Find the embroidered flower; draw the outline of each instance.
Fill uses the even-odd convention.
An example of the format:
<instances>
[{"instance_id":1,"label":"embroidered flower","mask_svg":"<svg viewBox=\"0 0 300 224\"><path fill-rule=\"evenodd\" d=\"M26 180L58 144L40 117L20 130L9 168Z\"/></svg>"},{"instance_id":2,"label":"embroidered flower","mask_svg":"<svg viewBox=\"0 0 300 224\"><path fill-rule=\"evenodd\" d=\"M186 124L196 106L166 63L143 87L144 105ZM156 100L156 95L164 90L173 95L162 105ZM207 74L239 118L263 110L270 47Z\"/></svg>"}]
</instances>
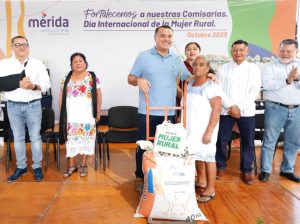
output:
<instances>
[{"instance_id":1,"label":"embroidered flower","mask_svg":"<svg viewBox=\"0 0 300 224\"><path fill-rule=\"evenodd\" d=\"M90 130L89 136L90 134L90 136L95 135L96 130L97 129L93 128Z\"/></svg>"},{"instance_id":2,"label":"embroidered flower","mask_svg":"<svg viewBox=\"0 0 300 224\"><path fill-rule=\"evenodd\" d=\"M79 88L79 89L83 94L85 92L86 88L86 86L85 85L81 85Z\"/></svg>"},{"instance_id":3,"label":"embroidered flower","mask_svg":"<svg viewBox=\"0 0 300 224\"><path fill-rule=\"evenodd\" d=\"M86 93L86 97L90 99L92 98L92 95L90 91Z\"/></svg>"},{"instance_id":4,"label":"embroidered flower","mask_svg":"<svg viewBox=\"0 0 300 224\"><path fill-rule=\"evenodd\" d=\"M86 132L90 130L91 129L91 125L87 123L88 124L84 124L84 129Z\"/></svg>"},{"instance_id":5,"label":"embroidered flower","mask_svg":"<svg viewBox=\"0 0 300 224\"><path fill-rule=\"evenodd\" d=\"M78 94L78 93L77 89L73 89L72 94L75 98Z\"/></svg>"},{"instance_id":6,"label":"embroidered flower","mask_svg":"<svg viewBox=\"0 0 300 224\"><path fill-rule=\"evenodd\" d=\"M82 126L78 128L77 133L79 135L84 135L85 132Z\"/></svg>"}]
</instances>

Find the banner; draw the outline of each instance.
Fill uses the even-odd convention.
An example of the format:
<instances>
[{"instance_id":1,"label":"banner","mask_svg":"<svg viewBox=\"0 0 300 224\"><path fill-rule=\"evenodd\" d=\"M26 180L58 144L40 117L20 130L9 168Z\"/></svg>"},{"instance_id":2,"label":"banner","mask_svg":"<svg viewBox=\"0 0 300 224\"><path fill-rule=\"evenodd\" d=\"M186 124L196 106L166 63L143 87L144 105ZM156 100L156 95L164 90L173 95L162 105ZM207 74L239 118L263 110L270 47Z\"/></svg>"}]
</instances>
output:
<instances>
[{"instance_id":1,"label":"banner","mask_svg":"<svg viewBox=\"0 0 300 224\"><path fill-rule=\"evenodd\" d=\"M51 76L53 99L53 106L58 116L58 103L59 81L70 71L70 55L75 52L81 52L86 55L89 65L88 70L93 71L100 77L103 95L103 111L117 105L138 106L138 89L131 86L127 83L127 77L135 59L139 53L154 46L154 29L163 24L171 26L174 30L174 44L173 51L177 51L184 56L184 48L187 43L195 41L201 45L202 54L210 54L214 58L228 58L231 44L234 40L243 39L249 42L251 56L269 57L276 54L279 42L284 38L295 38L297 1L293 0L284 1L280 0L261 1L257 0L247 1L230 0L180 1L61 1L46 1L9 0L0 2L0 57L12 55L10 40L15 35L25 35L29 40L31 56L42 59L50 70Z\"/></svg>"}]
</instances>

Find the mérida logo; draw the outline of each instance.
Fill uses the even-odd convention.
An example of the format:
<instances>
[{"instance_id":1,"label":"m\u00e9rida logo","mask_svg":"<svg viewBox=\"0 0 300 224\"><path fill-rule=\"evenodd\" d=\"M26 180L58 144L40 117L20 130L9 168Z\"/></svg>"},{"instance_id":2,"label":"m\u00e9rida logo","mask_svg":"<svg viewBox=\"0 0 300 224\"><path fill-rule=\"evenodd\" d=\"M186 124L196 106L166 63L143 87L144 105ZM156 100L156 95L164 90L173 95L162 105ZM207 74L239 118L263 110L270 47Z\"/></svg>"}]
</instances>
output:
<instances>
[{"instance_id":1,"label":"m\u00e9rida logo","mask_svg":"<svg viewBox=\"0 0 300 224\"><path fill-rule=\"evenodd\" d=\"M29 19L28 22L28 27L34 28L38 28L40 27L45 28L47 27L52 28L59 27L57 28L64 27L69 27L69 20L64 18L61 16L57 17L53 16L49 17L45 12L41 12L41 18L37 19Z\"/></svg>"}]
</instances>

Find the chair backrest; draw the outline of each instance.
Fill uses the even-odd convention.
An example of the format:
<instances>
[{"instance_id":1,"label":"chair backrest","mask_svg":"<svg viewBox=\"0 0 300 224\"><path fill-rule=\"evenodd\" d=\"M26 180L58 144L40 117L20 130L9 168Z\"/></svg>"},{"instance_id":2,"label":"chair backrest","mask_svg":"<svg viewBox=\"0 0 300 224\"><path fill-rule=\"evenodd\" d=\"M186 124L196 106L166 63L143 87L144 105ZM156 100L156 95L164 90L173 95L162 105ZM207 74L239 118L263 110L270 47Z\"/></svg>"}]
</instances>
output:
<instances>
[{"instance_id":1,"label":"chair backrest","mask_svg":"<svg viewBox=\"0 0 300 224\"><path fill-rule=\"evenodd\" d=\"M1 108L2 110L3 116L3 120L0 121L0 137L4 137L6 142L6 138L9 137L10 131L10 125L7 112L7 108L5 106Z\"/></svg>"},{"instance_id":2,"label":"chair backrest","mask_svg":"<svg viewBox=\"0 0 300 224\"><path fill-rule=\"evenodd\" d=\"M0 129L5 129L10 127L10 125L7 113L7 108L5 107L0 108L2 109L3 116L3 120L0 121Z\"/></svg>"},{"instance_id":3,"label":"chair backrest","mask_svg":"<svg viewBox=\"0 0 300 224\"><path fill-rule=\"evenodd\" d=\"M137 128L138 126L138 115L137 113L138 109L137 107L129 106L116 106L111 108L110 108L108 112L108 121L107 125L111 128L117 128L124 129Z\"/></svg>"},{"instance_id":4,"label":"chair backrest","mask_svg":"<svg viewBox=\"0 0 300 224\"><path fill-rule=\"evenodd\" d=\"M42 108L42 119L41 128L41 132L43 132L49 129L52 129L53 131L55 124L55 113L53 109L51 108Z\"/></svg>"},{"instance_id":5,"label":"chair backrest","mask_svg":"<svg viewBox=\"0 0 300 224\"><path fill-rule=\"evenodd\" d=\"M255 114L255 129L263 130L264 128L264 113L259 113Z\"/></svg>"},{"instance_id":6,"label":"chair backrest","mask_svg":"<svg viewBox=\"0 0 300 224\"><path fill-rule=\"evenodd\" d=\"M255 102L256 106L256 110L264 110L265 108L265 101L261 100L256 100Z\"/></svg>"}]
</instances>

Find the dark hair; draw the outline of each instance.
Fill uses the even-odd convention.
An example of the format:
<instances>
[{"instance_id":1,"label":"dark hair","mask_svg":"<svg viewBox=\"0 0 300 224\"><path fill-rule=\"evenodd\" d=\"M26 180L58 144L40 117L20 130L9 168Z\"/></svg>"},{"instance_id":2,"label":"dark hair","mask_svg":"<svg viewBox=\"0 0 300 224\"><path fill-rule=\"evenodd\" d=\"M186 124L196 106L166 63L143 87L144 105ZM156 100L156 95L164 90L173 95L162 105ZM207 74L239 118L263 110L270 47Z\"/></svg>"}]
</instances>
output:
<instances>
[{"instance_id":1,"label":"dark hair","mask_svg":"<svg viewBox=\"0 0 300 224\"><path fill-rule=\"evenodd\" d=\"M231 46L232 48L234 45L241 44L245 44L243 45L248 46L248 42L240 39L235 41L234 41Z\"/></svg>"},{"instance_id":2,"label":"dark hair","mask_svg":"<svg viewBox=\"0 0 300 224\"><path fill-rule=\"evenodd\" d=\"M158 32L159 30L160 29L162 28L169 29L173 32L173 29L168 25L164 25L157 27L155 30L155 37Z\"/></svg>"},{"instance_id":3,"label":"dark hair","mask_svg":"<svg viewBox=\"0 0 300 224\"><path fill-rule=\"evenodd\" d=\"M11 40L11 44L12 46L16 38L17 39L25 39L28 45L28 41L26 37L18 35L19 36L14 36Z\"/></svg>"},{"instance_id":4,"label":"dark hair","mask_svg":"<svg viewBox=\"0 0 300 224\"><path fill-rule=\"evenodd\" d=\"M189 46L189 45L193 44L196 45L200 52L201 50L201 49L200 45L196 42L192 42L188 43L185 47L185 52Z\"/></svg>"},{"instance_id":5,"label":"dark hair","mask_svg":"<svg viewBox=\"0 0 300 224\"><path fill-rule=\"evenodd\" d=\"M72 63L75 57L78 56L82 58L86 64L86 69L88 67L88 63L84 54L79 52L75 52L77 53L73 53L70 58L70 65L72 68Z\"/></svg>"},{"instance_id":6,"label":"dark hair","mask_svg":"<svg viewBox=\"0 0 300 224\"><path fill-rule=\"evenodd\" d=\"M293 45L291 44L295 45L296 49L298 49L298 41L293 39L285 39L281 41L280 46L285 45Z\"/></svg>"}]
</instances>

